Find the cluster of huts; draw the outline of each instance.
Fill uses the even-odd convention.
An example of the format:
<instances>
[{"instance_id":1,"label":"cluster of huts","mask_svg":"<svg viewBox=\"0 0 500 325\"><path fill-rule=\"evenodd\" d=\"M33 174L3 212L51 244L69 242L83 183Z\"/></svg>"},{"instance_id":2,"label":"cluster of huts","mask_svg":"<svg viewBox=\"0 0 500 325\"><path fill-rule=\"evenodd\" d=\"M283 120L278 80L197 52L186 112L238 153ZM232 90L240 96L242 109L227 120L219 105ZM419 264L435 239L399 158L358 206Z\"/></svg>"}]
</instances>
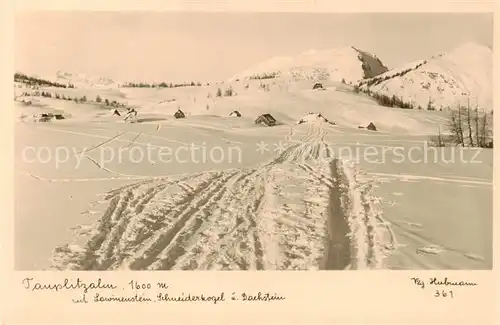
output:
<instances>
[{"instance_id":1,"label":"cluster of huts","mask_svg":"<svg viewBox=\"0 0 500 325\"><path fill-rule=\"evenodd\" d=\"M50 113L42 113L40 114L35 114L33 117L35 122L48 122L54 120L52 119L60 120L65 119L64 115L59 113L58 114Z\"/></svg>"},{"instance_id":2,"label":"cluster of huts","mask_svg":"<svg viewBox=\"0 0 500 325\"><path fill-rule=\"evenodd\" d=\"M276 119L270 114L262 114L255 120L255 124L264 124L268 126L273 126L278 125L278 123ZM370 122L366 127L360 126L357 127L360 129L366 129L372 131L377 131L377 129L374 123ZM331 125L336 125L336 123L328 120L329 119L324 118L321 113L316 114L312 113L309 114L312 114L317 115L317 118L322 120L326 123L333 124ZM305 119L300 119L297 123L297 124L301 124L306 123Z\"/></svg>"},{"instance_id":3,"label":"cluster of huts","mask_svg":"<svg viewBox=\"0 0 500 325\"><path fill-rule=\"evenodd\" d=\"M265 113L258 116L254 122L256 124L263 124L267 126L275 126L279 124L275 118L269 113ZM185 118L186 116L184 112L180 108L174 113L174 117L177 119ZM314 90L324 90L325 88L321 82L315 82L312 88ZM360 126L358 128L362 129L366 129L374 131L378 131L375 126L371 121L368 126L364 127ZM321 113L317 113L317 118L321 119L328 123L335 125L337 123L327 120ZM243 115L239 111L235 110L228 115L231 117L240 117ZM306 123L304 119L300 119L297 123L298 124ZM115 110L116 114L120 114ZM308 114L314 114L313 112Z\"/></svg>"},{"instance_id":4,"label":"cluster of huts","mask_svg":"<svg viewBox=\"0 0 500 325\"><path fill-rule=\"evenodd\" d=\"M273 126L277 125L277 120L270 114L263 114L259 116L258 116L254 123L257 124L263 124L269 126ZM236 110L234 110L228 115L231 117L240 117L242 116L240 112Z\"/></svg>"},{"instance_id":5,"label":"cluster of huts","mask_svg":"<svg viewBox=\"0 0 500 325\"><path fill-rule=\"evenodd\" d=\"M182 110L178 109L174 114L174 117L177 119L185 118L186 117L184 112ZM121 116L120 112L116 109L115 108L112 115L115 116Z\"/></svg>"},{"instance_id":6,"label":"cluster of huts","mask_svg":"<svg viewBox=\"0 0 500 325\"><path fill-rule=\"evenodd\" d=\"M267 126L275 126L279 124L277 120L269 113L259 115L254 122L256 124L263 124ZM310 113L307 115L315 115L315 117L333 125L336 125L336 123L328 120L320 113ZM377 131L377 129L373 122L370 122L366 127L362 126L358 126L359 129L366 129L372 131ZM181 119L186 117L185 113L179 108L174 114L175 119ZM324 90L325 88L321 82L315 82L312 88L314 90ZM243 115L239 111L235 110L228 115L231 117L240 117ZM299 124L306 123L306 121L304 118L296 122ZM119 112L115 109L114 115L120 116Z\"/></svg>"}]
</instances>

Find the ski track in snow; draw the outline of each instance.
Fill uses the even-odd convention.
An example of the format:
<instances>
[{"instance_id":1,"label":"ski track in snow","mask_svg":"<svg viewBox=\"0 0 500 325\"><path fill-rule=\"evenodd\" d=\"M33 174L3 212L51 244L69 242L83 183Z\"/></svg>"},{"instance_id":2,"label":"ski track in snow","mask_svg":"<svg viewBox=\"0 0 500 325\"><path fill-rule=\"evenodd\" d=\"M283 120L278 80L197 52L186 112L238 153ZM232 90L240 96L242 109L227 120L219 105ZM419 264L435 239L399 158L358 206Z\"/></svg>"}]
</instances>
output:
<instances>
[{"instance_id":1,"label":"ski track in snow","mask_svg":"<svg viewBox=\"0 0 500 325\"><path fill-rule=\"evenodd\" d=\"M447 182L467 184L472 184L481 185L492 186L492 182L481 178L463 177L437 177L417 175L400 174L378 173L372 172L366 173L371 176L382 177L388 177L394 179L398 179L408 181L419 181L426 180L430 181Z\"/></svg>"},{"instance_id":2,"label":"ski track in snow","mask_svg":"<svg viewBox=\"0 0 500 325\"><path fill-rule=\"evenodd\" d=\"M108 206L99 221L91 226L83 226L73 229L83 236L88 236L88 242L82 247L72 244L63 245L55 249L52 267L56 269L87 270L308 270L376 269L383 268L385 258L397 245L394 234L375 207L378 202L370 195L371 183L362 183L356 178L357 172L354 164L333 158L333 152L324 140L327 133L322 126L313 124L301 142L290 147L269 162L253 168L203 172L175 179L163 178L150 178L109 191L103 200Z\"/></svg>"}]
</instances>

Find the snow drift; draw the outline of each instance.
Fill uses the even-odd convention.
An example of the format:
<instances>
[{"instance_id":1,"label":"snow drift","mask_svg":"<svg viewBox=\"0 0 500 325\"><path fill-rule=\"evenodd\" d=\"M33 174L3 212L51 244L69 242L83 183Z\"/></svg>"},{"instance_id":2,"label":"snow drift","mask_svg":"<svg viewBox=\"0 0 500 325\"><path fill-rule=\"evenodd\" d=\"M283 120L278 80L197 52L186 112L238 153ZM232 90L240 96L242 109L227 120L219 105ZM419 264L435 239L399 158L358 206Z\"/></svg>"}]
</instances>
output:
<instances>
[{"instance_id":1,"label":"snow drift","mask_svg":"<svg viewBox=\"0 0 500 325\"><path fill-rule=\"evenodd\" d=\"M323 122L324 123L328 123L329 121L320 113L309 113L305 115L298 121L297 120L297 124L301 124L306 123L308 124L313 123L319 123Z\"/></svg>"}]
</instances>

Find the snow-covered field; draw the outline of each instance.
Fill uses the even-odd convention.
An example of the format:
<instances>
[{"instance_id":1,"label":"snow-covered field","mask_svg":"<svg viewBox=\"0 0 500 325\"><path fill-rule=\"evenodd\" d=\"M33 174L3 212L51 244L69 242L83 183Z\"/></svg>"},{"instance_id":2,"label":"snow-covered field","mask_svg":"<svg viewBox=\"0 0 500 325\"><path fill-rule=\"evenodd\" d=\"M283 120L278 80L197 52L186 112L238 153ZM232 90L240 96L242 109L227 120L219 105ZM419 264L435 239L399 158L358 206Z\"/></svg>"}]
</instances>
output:
<instances>
[{"instance_id":1,"label":"snow-covered field","mask_svg":"<svg viewBox=\"0 0 500 325\"><path fill-rule=\"evenodd\" d=\"M425 147L426 139L446 123L446 113L382 107L365 95L352 93L350 86L332 81L323 83L325 90L313 90L311 81L271 80L240 81L175 89L90 88L44 89L53 92L70 92L93 99L97 94L138 108L138 123L125 123L102 104L82 103L37 97L31 98L36 105L15 104L20 117L16 125L16 164L15 265L17 269L74 269L95 270L118 269L278 269L303 270L326 269L491 269L492 262L492 150L433 149ZM28 116L54 109L64 112L67 119L35 124ZM272 128L254 124L255 118L269 112L280 124ZM296 124L310 112L320 113L335 125L319 120ZM216 98L217 88L226 89L231 84L236 96ZM357 128L371 122L377 126L377 132ZM172 117L179 107L187 117L177 120ZM233 110L238 110L242 117L229 117ZM269 85L269 92L260 88L261 81Z\"/></svg>"},{"instance_id":2,"label":"snow-covered field","mask_svg":"<svg viewBox=\"0 0 500 325\"><path fill-rule=\"evenodd\" d=\"M124 88L112 79L58 71L53 81L74 84L76 88L25 88L22 83L15 83L16 125L16 173L15 264L17 269L74 269L95 270L118 269L287 269L302 270L325 269L490 269L492 265L492 149L432 148L426 142L430 136L445 131L450 112L381 107L369 95L353 91L359 80L374 81L369 90L425 105L431 97L434 107L452 107L466 96L486 109L491 108L491 49L468 43L453 51L389 71L376 56L352 47L303 53L296 57L276 57L248 69L226 81L175 88ZM253 122L264 113L276 118L276 127ZM123 122L127 107L134 107L139 114L132 124ZM65 117L37 123L43 113ZM180 108L187 118L173 118ZM42 92L52 94L51 98L39 96ZM115 105L122 116L113 115ZM320 81L321 89L312 89Z\"/></svg>"}]
</instances>

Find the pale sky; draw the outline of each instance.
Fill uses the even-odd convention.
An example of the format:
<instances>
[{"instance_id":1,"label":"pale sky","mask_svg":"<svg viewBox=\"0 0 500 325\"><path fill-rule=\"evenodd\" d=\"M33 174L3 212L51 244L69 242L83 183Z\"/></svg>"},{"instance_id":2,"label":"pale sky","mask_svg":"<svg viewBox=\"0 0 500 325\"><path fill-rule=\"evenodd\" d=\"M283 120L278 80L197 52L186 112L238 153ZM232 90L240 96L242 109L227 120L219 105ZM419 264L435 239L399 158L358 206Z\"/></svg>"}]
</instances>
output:
<instances>
[{"instance_id":1,"label":"pale sky","mask_svg":"<svg viewBox=\"0 0 500 325\"><path fill-rule=\"evenodd\" d=\"M169 82L218 80L228 78L253 65L271 57L294 55L312 49L320 50L349 45L376 54L389 69L412 61L426 58L439 52L446 52L466 42L474 42L492 47L493 37L493 14L415 14L275 13L165 13L97 12L41 12L17 14L15 25L15 61L17 71L42 75L52 75L58 70L113 78L122 81L165 81Z\"/></svg>"}]
</instances>

